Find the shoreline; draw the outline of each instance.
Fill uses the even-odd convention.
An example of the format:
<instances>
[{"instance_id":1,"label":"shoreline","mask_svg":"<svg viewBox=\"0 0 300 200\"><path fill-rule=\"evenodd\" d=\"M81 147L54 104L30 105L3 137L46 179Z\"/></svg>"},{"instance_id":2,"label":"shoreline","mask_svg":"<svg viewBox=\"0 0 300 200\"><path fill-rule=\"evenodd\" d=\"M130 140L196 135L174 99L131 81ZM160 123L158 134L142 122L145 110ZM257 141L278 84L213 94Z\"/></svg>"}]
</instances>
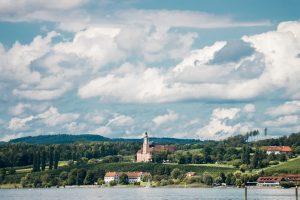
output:
<instances>
[{"instance_id":1,"label":"shoreline","mask_svg":"<svg viewBox=\"0 0 300 200\"><path fill-rule=\"evenodd\" d=\"M228 186L209 186L189 185L175 185L157 186L145 187L141 186L131 185L122 185L112 186L92 185L83 185L77 186L79 185L69 186L52 187L48 188L41 187L35 188L27 187L23 188L20 184L3 184L1 185L0 186L0 190L11 189L65 189L80 188L84 189L91 188L117 188L115 189L124 188L142 188L146 189L165 188L209 188L226 189L230 189L234 188L239 189L244 189L244 187ZM272 187L254 186L249 186L246 188L251 189L292 189L295 187L290 188L276 187Z\"/></svg>"}]
</instances>

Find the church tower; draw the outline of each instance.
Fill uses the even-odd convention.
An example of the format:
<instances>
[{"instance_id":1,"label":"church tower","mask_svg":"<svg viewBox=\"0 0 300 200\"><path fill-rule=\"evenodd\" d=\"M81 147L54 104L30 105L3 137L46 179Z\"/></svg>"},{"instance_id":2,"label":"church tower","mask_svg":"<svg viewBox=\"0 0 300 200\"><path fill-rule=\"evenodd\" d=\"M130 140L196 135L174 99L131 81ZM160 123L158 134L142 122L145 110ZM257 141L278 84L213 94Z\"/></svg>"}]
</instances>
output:
<instances>
[{"instance_id":1,"label":"church tower","mask_svg":"<svg viewBox=\"0 0 300 200\"><path fill-rule=\"evenodd\" d=\"M143 151L142 149L143 153L149 153L149 140L147 132L146 132L144 137L143 146Z\"/></svg>"},{"instance_id":2,"label":"church tower","mask_svg":"<svg viewBox=\"0 0 300 200\"><path fill-rule=\"evenodd\" d=\"M149 138L147 132L146 132L143 139L143 144L141 148L137 153L137 162L147 162L151 161L152 157L151 153L152 149L150 149L149 140Z\"/></svg>"}]
</instances>

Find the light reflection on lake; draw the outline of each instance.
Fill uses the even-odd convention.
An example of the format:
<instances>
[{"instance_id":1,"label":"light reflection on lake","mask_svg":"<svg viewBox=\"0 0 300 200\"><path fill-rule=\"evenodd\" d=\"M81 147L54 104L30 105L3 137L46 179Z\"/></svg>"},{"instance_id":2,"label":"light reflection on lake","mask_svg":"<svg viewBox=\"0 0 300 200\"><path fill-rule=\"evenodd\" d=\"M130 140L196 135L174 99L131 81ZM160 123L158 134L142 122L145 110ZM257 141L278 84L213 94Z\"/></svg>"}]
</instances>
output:
<instances>
[{"instance_id":1,"label":"light reflection on lake","mask_svg":"<svg viewBox=\"0 0 300 200\"><path fill-rule=\"evenodd\" d=\"M0 200L17 200L21 199L28 200L92 200L107 199L140 200L156 199L165 200L193 200L208 199L212 200L214 199L239 200L244 199L244 189L232 188L57 188L53 188L49 189L4 189L0 190ZM248 200L295 200L295 189L275 189L267 188L263 189L257 188L248 188Z\"/></svg>"}]
</instances>

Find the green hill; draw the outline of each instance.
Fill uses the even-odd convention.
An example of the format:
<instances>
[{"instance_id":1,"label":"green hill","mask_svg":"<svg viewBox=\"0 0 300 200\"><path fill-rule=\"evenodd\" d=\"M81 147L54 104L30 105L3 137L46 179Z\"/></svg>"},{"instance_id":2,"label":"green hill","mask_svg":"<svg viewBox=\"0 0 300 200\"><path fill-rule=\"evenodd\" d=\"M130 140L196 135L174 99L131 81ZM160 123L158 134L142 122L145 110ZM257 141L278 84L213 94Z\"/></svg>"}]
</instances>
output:
<instances>
[{"instance_id":1,"label":"green hill","mask_svg":"<svg viewBox=\"0 0 300 200\"><path fill-rule=\"evenodd\" d=\"M63 134L59 134L57 135L45 135L33 136L23 137L15 139L10 140L9 143L18 143L23 142L21 143L36 144L59 144L72 143L80 141L98 141L96 142L103 141L108 141L111 139L98 135L92 135L88 134L84 135L71 135Z\"/></svg>"},{"instance_id":2,"label":"green hill","mask_svg":"<svg viewBox=\"0 0 300 200\"><path fill-rule=\"evenodd\" d=\"M142 139L135 139L113 138L109 138L99 135L86 134L74 135L62 134L59 134L55 135L45 135L33 136L23 137L15 139L10 140L9 143L18 143L39 144L64 144L78 142L142 142ZM168 138L151 138L150 136L150 142L154 143L165 144L193 144L203 142L203 141L194 139L190 139Z\"/></svg>"},{"instance_id":3,"label":"green hill","mask_svg":"<svg viewBox=\"0 0 300 200\"><path fill-rule=\"evenodd\" d=\"M275 174L275 173L280 174L300 174L300 155L299 157L291 159L286 162L281 163L277 165L265 168L264 171L268 173Z\"/></svg>"}]
</instances>

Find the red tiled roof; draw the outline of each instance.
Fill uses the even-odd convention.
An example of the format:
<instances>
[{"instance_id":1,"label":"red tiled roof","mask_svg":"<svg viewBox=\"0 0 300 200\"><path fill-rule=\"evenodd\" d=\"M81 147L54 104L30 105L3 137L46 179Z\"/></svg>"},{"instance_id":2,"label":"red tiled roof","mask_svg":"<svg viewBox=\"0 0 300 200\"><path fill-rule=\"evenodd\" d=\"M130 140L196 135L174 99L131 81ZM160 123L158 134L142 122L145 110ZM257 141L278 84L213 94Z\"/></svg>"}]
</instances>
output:
<instances>
[{"instance_id":1,"label":"red tiled roof","mask_svg":"<svg viewBox=\"0 0 300 200\"><path fill-rule=\"evenodd\" d=\"M292 152L292 149L288 146L264 146L260 148L266 151L275 151L288 152Z\"/></svg>"},{"instance_id":2,"label":"red tiled roof","mask_svg":"<svg viewBox=\"0 0 300 200\"><path fill-rule=\"evenodd\" d=\"M267 177L259 177L257 180L258 183L271 183L280 182L283 178L283 176L271 176Z\"/></svg>"},{"instance_id":3,"label":"red tiled roof","mask_svg":"<svg viewBox=\"0 0 300 200\"><path fill-rule=\"evenodd\" d=\"M284 178L289 181L295 181L300 182L300 174L287 174L289 175L285 175Z\"/></svg>"},{"instance_id":4,"label":"red tiled roof","mask_svg":"<svg viewBox=\"0 0 300 200\"><path fill-rule=\"evenodd\" d=\"M151 174L148 172L126 172L125 175L126 173L128 177L139 177L143 175L143 176L147 176Z\"/></svg>"},{"instance_id":5,"label":"red tiled roof","mask_svg":"<svg viewBox=\"0 0 300 200\"><path fill-rule=\"evenodd\" d=\"M117 172L107 172L105 175L105 177L113 177L117 175L119 175L119 173Z\"/></svg>"},{"instance_id":6,"label":"red tiled roof","mask_svg":"<svg viewBox=\"0 0 300 200\"><path fill-rule=\"evenodd\" d=\"M146 151L149 152L158 152L165 151L174 152L176 151L176 147L175 146L167 145L156 145L152 147L151 147ZM136 153L144 153L143 151L143 147Z\"/></svg>"}]
</instances>

